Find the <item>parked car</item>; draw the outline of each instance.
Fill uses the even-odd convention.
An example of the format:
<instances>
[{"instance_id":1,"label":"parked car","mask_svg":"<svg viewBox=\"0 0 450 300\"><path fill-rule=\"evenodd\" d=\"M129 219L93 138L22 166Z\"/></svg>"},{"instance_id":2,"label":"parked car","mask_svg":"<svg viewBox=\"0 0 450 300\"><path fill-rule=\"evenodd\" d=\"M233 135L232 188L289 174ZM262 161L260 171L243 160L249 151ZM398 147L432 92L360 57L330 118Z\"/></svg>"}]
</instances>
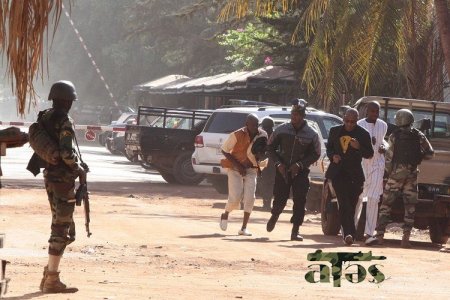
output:
<instances>
[{"instance_id":1,"label":"parked car","mask_svg":"<svg viewBox=\"0 0 450 300\"><path fill-rule=\"evenodd\" d=\"M238 107L217 109L211 116L206 124L204 129L195 139L195 150L192 156L192 162L195 172L199 173L206 174L208 179L219 193L227 194L227 181L226 172L220 165L220 161L223 157L221 150L221 146L230 133L244 126L246 118L249 113L254 113L261 121L264 117L271 116L277 125L290 120L290 111L291 107L273 106L268 107ZM315 122L320 136L323 140L323 153L328 136L329 128L342 123L342 118L313 108L307 108L306 115L306 119ZM311 166L310 178L323 180L323 170L317 162Z\"/></svg>"},{"instance_id":2,"label":"parked car","mask_svg":"<svg viewBox=\"0 0 450 300\"><path fill-rule=\"evenodd\" d=\"M122 154L126 156L129 161L135 161L135 158L127 156L125 149L125 143L124 139L125 135L125 131L118 131L114 132L110 131L105 131L107 132L103 132L105 140L105 146L111 153L116 154ZM137 113L123 113L117 121L113 121L108 127L115 128L121 128L125 129L126 125L131 125L137 123Z\"/></svg>"},{"instance_id":3,"label":"parked car","mask_svg":"<svg viewBox=\"0 0 450 300\"><path fill-rule=\"evenodd\" d=\"M402 108L408 108L413 112L415 119L414 126L424 132L435 150L435 155L433 159L423 161L419 167L418 186L418 200L414 223L414 227L421 229L429 229L430 238L433 243L442 244L446 243L450 234L450 107L450 103L426 101L422 100L372 96L359 99L354 106L359 112L361 117L365 116L368 103L376 100L381 104L380 117L388 123L388 131L395 131L394 119L395 113ZM340 222L338 213L337 200L330 181L326 180L323 186L321 209L322 232L327 235L337 235L340 229ZM402 222L404 214L403 202L399 198L392 211L392 219L396 222ZM365 223L365 203L363 203L363 209L360 220L357 225L357 238L362 239Z\"/></svg>"},{"instance_id":4,"label":"parked car","mask_svg":"<svg viewBox=\"0 0 450 300\"><path fill-rule=\"evenodd\" d=\"M138 112L138 125L129 125L126 127L125 138L126 149L127 155L132 156L138 155L144 168L150 167L156 169L168 183L178 183L188 185L195 185L200 183L204 179L204 175L196 173L192 168L191 157L194 150L194 138L202 131L205 124L212 112L204 110L193 110L140 106ZM151 122L150 125L145 125L147 121Z\"/></svg>"}]
</instances>

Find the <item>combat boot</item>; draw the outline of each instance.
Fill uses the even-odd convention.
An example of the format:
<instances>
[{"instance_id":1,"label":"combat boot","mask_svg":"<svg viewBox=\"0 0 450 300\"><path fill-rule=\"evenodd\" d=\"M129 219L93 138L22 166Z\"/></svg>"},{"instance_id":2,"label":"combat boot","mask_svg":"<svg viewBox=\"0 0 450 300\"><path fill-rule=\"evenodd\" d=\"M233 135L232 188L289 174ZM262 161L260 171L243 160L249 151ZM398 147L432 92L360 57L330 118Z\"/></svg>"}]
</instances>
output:
<instances>
[{"instance_id":1,"label":"combat boot","mask_svg":"<svg viewBox=\"0 0 450 300\"><path fill-rule=\"evenodd\" d=\"M407 249L412 247L412 246L409 240L410 240L410 236L411 232L409 231L404 231L403 234L401 242L401 247L403 248L407 248Z\"/></svg>"},{"instance_id":2,"label":"combat boot","mask_svg":"<svg viewBox=\"0 0 450 300\"><path fill-rule=\"evenodd\" d=\"M42 277L40 285L40 289L41 293L43 291L44 283L46 279L48 270L48 266L46 266L44 267L43 278Z\"/></svg>"},{"instance_id":3,"label":"combat boot","mask_svg":"<svg viewBox=\"0 0 450 300\"><path fill-rule=\"evenodd\" d=\"M59 274L61 272L56 272L48 271L47 269L47 272L42 291L44 293L60 293L65 291L67 287L65 284L60 281Z\"/></svg>"}]
</instances>

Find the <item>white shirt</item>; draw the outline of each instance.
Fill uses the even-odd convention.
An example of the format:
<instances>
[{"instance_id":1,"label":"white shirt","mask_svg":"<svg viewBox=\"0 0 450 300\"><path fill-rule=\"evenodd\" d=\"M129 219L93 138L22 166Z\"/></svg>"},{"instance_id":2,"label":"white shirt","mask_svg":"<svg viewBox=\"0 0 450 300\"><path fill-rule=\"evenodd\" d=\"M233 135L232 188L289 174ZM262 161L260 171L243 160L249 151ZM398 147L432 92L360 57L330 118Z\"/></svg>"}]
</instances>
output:
<instances>
[{"instance_id":1,"label":"white shirt","mask_svg":"<svg viewBox=\"0 0 450 300\"><path fill-rule=\"evenodd\" d=\"M378 151L381 145L387 146L386 141L385 143L384 138L387 132L387 124L383 120L377 119L375 123L370 123L365 120L367 119L361 119L356 123L360 126L366 129L369 133L374 151L373 157L369 159L363 159L363 167L369 167L382 168L384 171L385 163L385 158L384 154L379 153ZM374 138L375 140L375 144L373 144Z\"/></svg>"},{"instance_id":2,"label":"white shirt","mask_svg":"<svg viewBox=\"0 0 450 300\"><path fill-rule=\"evenodd\" d=\"M371 198L378 199L383 192L383 178L385 166L385 156L377 151L383 143L387 148L387 144L384 139L387 131L387 124L383 120L377 119L375 123L370 123L363 119L357 122L358 125L366 129L369 133L374 151L373 157L369 159L363 159L362 163L365 179L363 194L362 196Z\"/></svg>"}]
</instances>

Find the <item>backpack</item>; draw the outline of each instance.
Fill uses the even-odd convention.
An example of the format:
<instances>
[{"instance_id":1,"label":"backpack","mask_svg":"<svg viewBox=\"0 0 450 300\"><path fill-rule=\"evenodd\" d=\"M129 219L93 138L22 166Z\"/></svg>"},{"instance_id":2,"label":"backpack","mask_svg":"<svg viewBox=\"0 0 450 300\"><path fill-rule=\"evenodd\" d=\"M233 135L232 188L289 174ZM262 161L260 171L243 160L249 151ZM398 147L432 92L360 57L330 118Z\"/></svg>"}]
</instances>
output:
<instances>
[{"instance_id":1,"label":"backpack","mask_svg":"<svg viewBox=\"0 0 450 300\"><path fill-rule=\"evenodd\" d=\"M413 127L411 131L404 131L398 130L393 133L395 137L394 153L393 156L392 161L396 163L405 164L416 166L420 164L423 158L423 154L421 149L420 138L420 132Z\"/></svg>"},{"instance_id":2,"label":"backpack","mask_svg":"<svg viewBox=\"0 0 450 300\"><path fill-rule=\"evenodd\" d=\"M37 122L34 122L29 128L29 143L31 147L38 156L46 162L52 165L57 165L61 159L58 145L56 141L51 137L42 124L41 117L45 111L39 113L39 116Z\"/></svg>"}]
</instances>

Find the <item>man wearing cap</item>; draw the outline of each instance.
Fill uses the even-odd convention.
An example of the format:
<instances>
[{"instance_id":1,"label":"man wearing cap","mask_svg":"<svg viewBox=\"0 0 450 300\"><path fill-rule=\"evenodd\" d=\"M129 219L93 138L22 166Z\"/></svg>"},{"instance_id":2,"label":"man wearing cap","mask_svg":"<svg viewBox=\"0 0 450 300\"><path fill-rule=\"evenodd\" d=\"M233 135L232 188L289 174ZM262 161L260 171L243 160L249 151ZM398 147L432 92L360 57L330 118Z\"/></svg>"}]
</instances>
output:
<instances>
[{"instance_id":1,"label":"man wearing cap","mask_svg":"<svg viewBox=\"0 0 450 300\"><path fill-rule=\"evenodd\" d=\"M242 200L244 206L244 214L242 226L238 233L239 235L252 236L251 232L247 228L247 224L252 211L255 199L256 179L259 166L258 159L252 151L253 145L257 139L264 137L267 141L267 135L265 131L258 128L259 121L256 115L250 113L247 117L245 127L239 129L231 133L222 146L222 152L225 157L221 162L222 167L227 168L228 182L228 201L225 208L225 212L221 214L220 223L220 227L224 232L227 228L229 212L239 208Z\"/></svg>"},{"instance_id":2,"label":"man wearing cap","mask_svg":"<svg viewBox=\"0 0 450 300\"><path fill-rule=\"evenodd\" d=\"M302 99L294 99L291 111L291 121L276 128L269 141L268 149L270 157L274 161L277 171L275 176L274 195L273 206L271 212L271 217L268 222L266 228L269 233L275 228L276 223L286 204L290 194L291 188L293 195L293 214L290 221L293 224L291 234L291 240L302 241L303 237L299 233L299 228L302 224L304 219L306 198L309 187L309 167L320 157L321 151L320 143L318 134L313 128L309 126L305 119L306 108L307 102Z\"/></svg>"},{"instance_id":3,"label":"man wearing cap","mask_svg":"<svg viewBox=\"0 0 450 300\"><path fill-rule=\"evenodd\" d=\"M49 95L49 100L53 101L52 108L40 112L38 116L38 121L43 127L49 136L55 141L59 148L60 158L58 162L54 165L47 163L44 172L44 179L52 216L51 229L48 251L49 256L48 261L48 265L44 268L44 272L40 286L40 290L45 293L58 293L68 291L66 285L61 282L59 276L59 265L66 246L75 240L75 225L73 220L73 216L75 203L75 178L80 177L80 183L86 183L86 175L84 170L80 167L76 153L72 143L74 136L74 127L72 121L68 114L73 102L77 100L77 96L74 85L69 81L58 81L52 85ZM72 291L76 289L71 288Z\"/></svg>"}]
</instances>

